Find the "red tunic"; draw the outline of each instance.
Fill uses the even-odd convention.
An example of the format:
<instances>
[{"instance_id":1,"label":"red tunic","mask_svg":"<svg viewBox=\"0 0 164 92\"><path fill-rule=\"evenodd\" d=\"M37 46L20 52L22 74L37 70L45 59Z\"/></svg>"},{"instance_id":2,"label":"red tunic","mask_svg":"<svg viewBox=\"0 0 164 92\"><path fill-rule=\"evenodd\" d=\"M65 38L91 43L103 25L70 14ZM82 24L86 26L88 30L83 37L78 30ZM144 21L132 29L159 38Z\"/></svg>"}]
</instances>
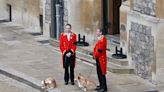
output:
<instances>
[{"instance_id":1,"label":"red tunic","mask_svg":"<svg viewBox=\"0 0 164 92\"><path fill-rule=\"evenodd\" d=\"M98 59L100 63L101 71L102 69L102 74L105 75L106 74L107 66L107 61L106 52L107 44L107 40L105 36L102 36L100 40L98 40L94 48L94 58Z\"/></svg>"},{"instance_id":2,"label":"red tunic","mask_svg":"<svg viewBox=\"0 0 164 92\"><path fill-rule=\"evenodd\" d=\"M74 54L76 58L76 34L72 32L71 35L70 40L68 40L67 35L67 34L63 32L62 34L61 32L60 39L60 49L63 56L65 52L71 50ZM74 64L75 65L75 61ZM75 67L76 66L74 66L74 67Z\"/></svg>"}]
</instances>

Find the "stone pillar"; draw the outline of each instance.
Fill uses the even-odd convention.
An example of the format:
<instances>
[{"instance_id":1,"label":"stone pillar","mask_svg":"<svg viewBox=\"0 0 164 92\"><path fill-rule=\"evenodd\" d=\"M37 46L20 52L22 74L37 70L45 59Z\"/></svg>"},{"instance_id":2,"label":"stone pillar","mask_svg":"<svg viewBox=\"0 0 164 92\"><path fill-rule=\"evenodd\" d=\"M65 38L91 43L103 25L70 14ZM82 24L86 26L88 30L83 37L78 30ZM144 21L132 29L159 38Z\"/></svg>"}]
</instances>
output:
<instances>
[{"instance_id":1,"label":"stone pillar","mask_svg":"<svg viewBox=\"0 0 164 92\"><path fill-rule=\"evenodd\" d=\"M164 19L164 1L162 0L157 0L156 3L157 3L156 6L157 7L156 12L158 14L156 14L158 18Z\"/></svg>"},{"instance_id":2,"label":"stone pillar","mask_svg":"<svg viewBox=\"0 0 164 92\"><path fill-rule=\"evenodd\" d=\"M43 6L43 24L44 22L43 27L43 34L45 37L50 38L50 32L51 18L51 0L41 0L43 5L42 8Z\"/></svg>"},{"instance_id":3,"label":"stone pillar","mask_svg":"<svg viewBox=\"0 0 164 92\"><path fill-rule=\"evenodd\" d=\"M157 17L160 19L156 36L157 41L156 39L156 72L157 84L162 87L164 86L164 0L157 0L157 6L156 4L157 8L157 12L156 10L157 14Z\"/></svg>"},{"instance_id":4,"label":"stone pillar","mask_svg":"<svg viewBox=\"0 0 164 92\"><path fill-rule=\"evenodd\" d=\"M126 1L122 2L122 4L120 8L120 45L123 49L123 53L127 55L127 15L130 11L130 0L126 0L128 1L124 0Z\"/></svg>"},{"instance_id":5,"label":"stone pillar","mask_svg":"<svg viewBox=\"0 0 164 92\"><path fill-rule=\"evenodd\" d=\"M51 11L52 13L51 9L51 5L52 1L50 0L45 0L45 23L51 23Z\"/></svg>"}]
</instances>

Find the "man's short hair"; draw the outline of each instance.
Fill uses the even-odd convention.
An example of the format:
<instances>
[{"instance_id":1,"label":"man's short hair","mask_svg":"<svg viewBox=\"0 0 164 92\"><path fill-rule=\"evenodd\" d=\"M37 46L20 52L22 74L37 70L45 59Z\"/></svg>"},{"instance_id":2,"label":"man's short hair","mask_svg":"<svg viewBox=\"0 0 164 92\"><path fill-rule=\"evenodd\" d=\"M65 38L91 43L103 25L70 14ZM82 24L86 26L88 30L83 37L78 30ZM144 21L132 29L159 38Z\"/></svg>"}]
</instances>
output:
<instances>
[{"instance_id":1,"label":"man's short hair","mask_svg":"<svg viewBox=\"0 0 164 92\"><path fill-rule=\"evenodd\" d=\"M99 29L103 36L104 34L105 36L105 32L104 29L100 28L96 28Z\"/></svg>"},{"instance_id":2,"label":"man's short hair","mask_svg":"<svg viewBox=\"0 0 164 92\"><path fill-rule=\"evenodd\" d=\"M72 25L71 24L67 24L64 26L70 26L71 29L72 27Z\"/></svg>"},{"instance_id":3,"label":"man's short hair","mask_svg":"<svg viewBox=\"0 0 164 92\"><path fill-rule=\"evenodd\" d=\"M99 31L103 33L103 29L99 28L97 28L97 29L101 30Z\"/></svg>"}]
</instances>

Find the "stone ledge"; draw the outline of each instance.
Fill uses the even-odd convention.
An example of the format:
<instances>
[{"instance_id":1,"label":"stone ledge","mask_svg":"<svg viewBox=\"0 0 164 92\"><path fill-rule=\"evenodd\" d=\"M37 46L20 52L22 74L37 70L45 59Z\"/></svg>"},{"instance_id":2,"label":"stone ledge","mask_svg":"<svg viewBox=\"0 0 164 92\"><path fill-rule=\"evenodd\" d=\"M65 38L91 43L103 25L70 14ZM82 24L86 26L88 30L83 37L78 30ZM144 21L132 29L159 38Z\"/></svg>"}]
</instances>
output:
<instances>
[{"instance_id":1,"label":"stone ledge","mask_svg":"<svg viewBox=\"0 0 164 92\"><path fill-rule=\"evenodd\" d=\"M0 74L1 74L12 79L17 80L17 81L27 85L33 88L42 92L62 92L60 90L56 88L57 89L49 90L45 89L41 89L41 81L38 80L24 74L13 69L9 67L4 65L5 64L0 64Z\"/></svg>"},{"instance_id":2,"label":"stone ledge","mask_svg":"<svg viewBox=\"0 0 164 92\"><path fill-rule=\"evenodd\" d=\"M137 19L141 19L139 18L144 19L147 21L158 24L160 21L160 19L159 18L147 15L134 11L131 10L128 14L128 16L132 16L136 18Z\"/></svg>"}]
</instances>

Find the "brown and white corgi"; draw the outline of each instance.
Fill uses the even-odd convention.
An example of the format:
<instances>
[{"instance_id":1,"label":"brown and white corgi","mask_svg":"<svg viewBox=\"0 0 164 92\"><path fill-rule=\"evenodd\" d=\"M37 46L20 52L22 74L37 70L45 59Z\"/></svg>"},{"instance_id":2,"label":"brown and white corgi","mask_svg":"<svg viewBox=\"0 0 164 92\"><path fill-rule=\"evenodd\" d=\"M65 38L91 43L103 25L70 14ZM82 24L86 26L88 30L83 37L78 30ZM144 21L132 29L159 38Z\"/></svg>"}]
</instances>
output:
<instances>
[{"instance_id":1,"label":"brown and white corgi","mask_svg":"<svg viewBox=\"0 0 164 92\"><path fill-rule=\"evenodd\" d=\"M42 87L44 89L53 89L57 86L56 83L55 79L51 77L50 77L46 78L46 79L41 81Z\"/></svg>"},{"instance_id":2,"label":"brown and white corgi","mask_svg":"<svg viewBox=\"0 0 164 92\"><path fill-rule=\"evenodd\" d=\"M76 78L79 88L81 88L81 90L86 91L90 91L96 89L97 86L96 85L93 81L91 81L80 74L77 76L77 80Z\"/></svg>"}]
</instances>

